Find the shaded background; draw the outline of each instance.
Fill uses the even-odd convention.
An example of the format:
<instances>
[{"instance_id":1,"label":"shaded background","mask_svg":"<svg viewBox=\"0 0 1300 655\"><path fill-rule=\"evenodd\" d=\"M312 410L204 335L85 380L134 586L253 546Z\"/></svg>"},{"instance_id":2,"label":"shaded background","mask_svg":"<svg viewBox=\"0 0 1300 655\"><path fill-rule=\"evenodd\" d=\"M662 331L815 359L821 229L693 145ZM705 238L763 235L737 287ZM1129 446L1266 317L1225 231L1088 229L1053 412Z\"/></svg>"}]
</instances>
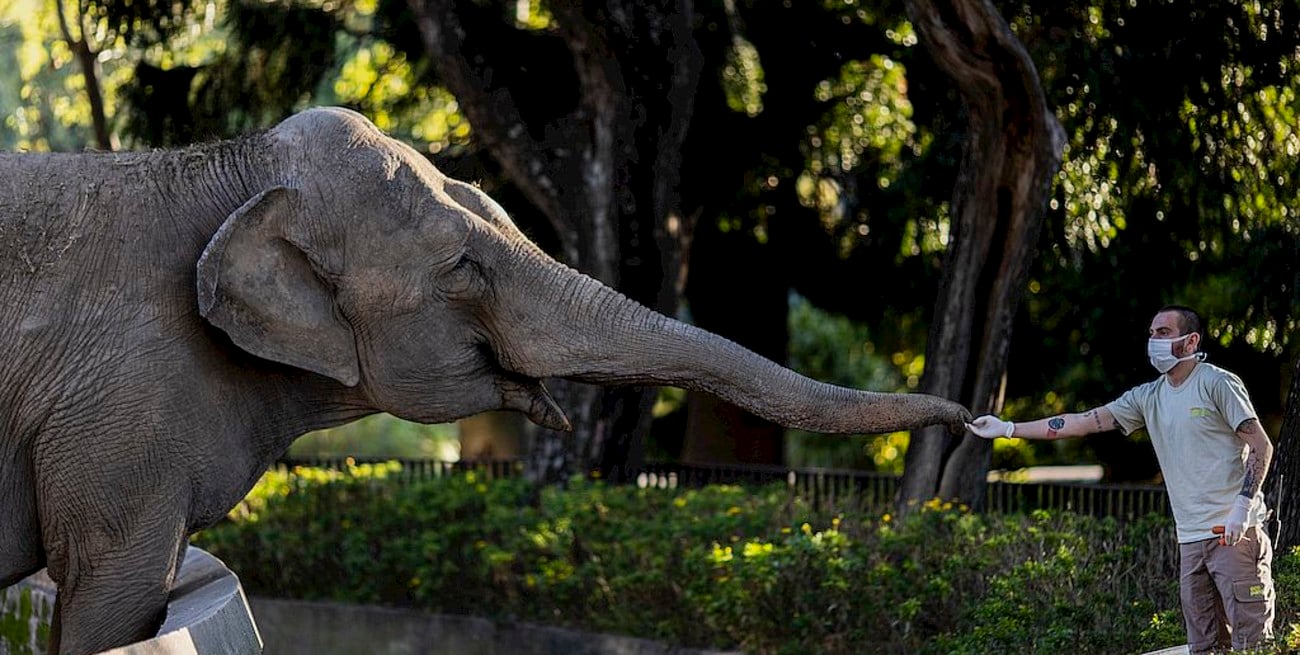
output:
<instances>
[{"instance_id":1,"label":"shaded background","mask_svg":"<svg viewBox=\"0 0 1300 655\"><path fill-rule=\"evenodd\" d=\"M1300 3L1039 1L1033 2L764 2L753 0L601 3L447 0L0 0L0 147L9 150L139 149L181 146L261 129L310 104L349 105L422 151L450 175L480 183L550 253L654 308L712 330L815 378L876 390L919 390L940 365L973 372L979 361L927 361L927 340L949 316L938 301L959 198L973 105L933 56L934 38L920 36L910 17L930 9L948 23L950 42L977 50L986 46L970 12L991 11L1031 60L1046 106L1063 129L1064 142L1038 229L1023 246L1032 257L1011 305L1006 360L986 363L1006 374L995 398L957 398L975 409L1023 419L1095 406L1154 376L1143 353L1150 316L1168 301L1194 305L1206 316L1209 359L1242 375L1271 436L1280 437L1300 346L1300 224L1295 167L1300 150ZM564 384L556 393L578 428L577 438L544 434L510 414L483 415L454 425L422 427L381 416L300 440L294 451L461 457L532 457L542 478L595 469L611 477L645 459L862 467L901 473L914 434L832 437L783 430L708 396L667 389L604 390ZM984 468L1098 462L1107 481L1155 481L1159 473L1144 433L1045 443L999 440ZM936 450L950 457L957 440Z\"/></svg>"}]
</instances>

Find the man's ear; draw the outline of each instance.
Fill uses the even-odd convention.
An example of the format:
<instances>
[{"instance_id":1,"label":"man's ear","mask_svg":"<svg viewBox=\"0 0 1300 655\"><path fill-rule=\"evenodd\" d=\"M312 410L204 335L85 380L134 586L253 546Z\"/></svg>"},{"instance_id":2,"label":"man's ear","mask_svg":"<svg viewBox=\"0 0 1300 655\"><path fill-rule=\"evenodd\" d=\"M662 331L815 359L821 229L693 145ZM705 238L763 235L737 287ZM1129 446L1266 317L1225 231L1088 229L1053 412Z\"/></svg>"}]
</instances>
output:
<instances>
[{"instance_id":1,"label":"man's ear","mask_svg":"<svg viewBox=\"0 0 1300 655\"><path fill-rule=\"evenodd\" d=\"M297 190L276 186L257 195L230 214L208 244L197 264L197 289L200 314L227 333L235 344L257 356L325 375L351 387L359 382L358 358L352 326L335 310L333 288L315 270L306 251L287 238L287 228L300 218Z\"/></svg>"}]
</instances>

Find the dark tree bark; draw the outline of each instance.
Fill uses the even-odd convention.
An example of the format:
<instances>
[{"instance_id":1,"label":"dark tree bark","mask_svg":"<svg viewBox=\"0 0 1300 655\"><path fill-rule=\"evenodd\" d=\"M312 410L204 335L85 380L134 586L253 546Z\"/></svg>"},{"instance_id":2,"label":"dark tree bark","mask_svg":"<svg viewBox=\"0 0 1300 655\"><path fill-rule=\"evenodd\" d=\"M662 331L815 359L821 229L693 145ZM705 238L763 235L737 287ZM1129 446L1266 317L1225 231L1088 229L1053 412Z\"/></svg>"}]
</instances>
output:
<instances>
[{"instance_id":1,"label":"dark tree bark","mask_svg":"<svg viewBox=\"0 0 1300 655\"><path fill-rule=\"evenodd\" d=\"M959 88L967 121L967 134L952 203L950 239L928 341L922 391L961 401L976 414L1001 411L1003 384L1012 323L1023 289L1054 176L1059 170L1066 135L1046 102L1036 70L1026 51L988 0L907 0L907 11L929 54ZM907 454L899 501L900 512L934 495L959 500L981 510L991 454L990 443L969 434L959 441L939 426L914 432Z\"/></svg>"},{"instance_id":2,"label":"dark tree bark","mask_svg":"<svg viewBox=\"0 0 1300 655\"><path fill-rule=\"evenodd\" d=\"M1274 542L1275 552L1287 552L1293 546L1300 544L1300 527L1293 518L1295 504L1300 497L1296 486L1300 479L1300 453L1296 452L1300 444L1300 358L1296 359L1280 431L1275 440L1274 458L1265 485L1265 496L1267 504L1274 511L1274 518L1268 528Z\"/></svg>"},{"instance_id":3,"label":"dark tree bark","mask_svg":"<svg viewBox=\"0 0 1300 655\"><path fill-rule=\"evenodd\" d=\"M492 36L475 32L489 23L481 14L500 10L452 0L408 0L428 53L441 80L458 99L478 137L515 186L546 217L557 238L560 259L658 311L674 315L681 296L682 266L693 225L679 210L678 190L682 145L692 115L694 93L703 63L693 36L693 3L689 0L588 3L566 0L550 3L555 33L529 36L539 48L504 48L498 38L521 38L516 30L498 28ZM605 389L556 381L551 388L574 425L574 434L537 430L527 468L531 478L552 483L594 468L616 481L639 468L654 389ZM514 95L506 79L526 77L538 97ZM572 82L577 102L567 107L554 104L566 95ZM568 54L561 58L543 56L558 47Z\"/></svg>"}]
</instances>

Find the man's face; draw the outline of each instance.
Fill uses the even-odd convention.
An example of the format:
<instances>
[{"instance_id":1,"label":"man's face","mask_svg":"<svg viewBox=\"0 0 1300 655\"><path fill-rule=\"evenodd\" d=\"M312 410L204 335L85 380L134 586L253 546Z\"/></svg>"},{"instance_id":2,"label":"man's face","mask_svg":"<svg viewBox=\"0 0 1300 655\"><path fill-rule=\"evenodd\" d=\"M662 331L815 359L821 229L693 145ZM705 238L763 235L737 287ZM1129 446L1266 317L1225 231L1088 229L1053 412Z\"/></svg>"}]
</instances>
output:
<instances>
[{"instance_id":1,"label":"man's face","mask_svg":"<svg viewBox=\"0 0 1300 655\"><path fill-rule=\"evenodd\" d=\"M1181 318L1177 312L1161 312L1156 315L1152 321L1149 330L1150 337L1160 339L1173 339L1183 335ZM1185 339L1173 344L1172 352L1175 356L1182 357L1197 351L1200 335L1193 333Z\"/></svg>"}]
</instances>

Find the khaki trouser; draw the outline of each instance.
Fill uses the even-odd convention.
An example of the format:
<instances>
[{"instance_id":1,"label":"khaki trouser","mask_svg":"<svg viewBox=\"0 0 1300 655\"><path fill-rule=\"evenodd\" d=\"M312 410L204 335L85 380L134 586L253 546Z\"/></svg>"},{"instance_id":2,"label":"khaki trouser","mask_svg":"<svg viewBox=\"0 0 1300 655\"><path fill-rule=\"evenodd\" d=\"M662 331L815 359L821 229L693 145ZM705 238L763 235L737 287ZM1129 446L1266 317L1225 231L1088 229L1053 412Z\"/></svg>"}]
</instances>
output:
<instances>
[{"instance_id":1,"label":"khaki trouser","mask_svg":"<svg viewBox=\"0 0 1300 655\"><path fill-rule=\"evenodd\" d=\"M1193 655L1229 649L1243 650L1256 647L1273 637L1275 597L1271 573L1272 545L1268 535L1258 527L1252 526L1245 530L1243 540L1232 547L1219 545L1218 538L1180 545L1180 596L1188 638L1189 652Z\"/></svg>"}]
</instances>

